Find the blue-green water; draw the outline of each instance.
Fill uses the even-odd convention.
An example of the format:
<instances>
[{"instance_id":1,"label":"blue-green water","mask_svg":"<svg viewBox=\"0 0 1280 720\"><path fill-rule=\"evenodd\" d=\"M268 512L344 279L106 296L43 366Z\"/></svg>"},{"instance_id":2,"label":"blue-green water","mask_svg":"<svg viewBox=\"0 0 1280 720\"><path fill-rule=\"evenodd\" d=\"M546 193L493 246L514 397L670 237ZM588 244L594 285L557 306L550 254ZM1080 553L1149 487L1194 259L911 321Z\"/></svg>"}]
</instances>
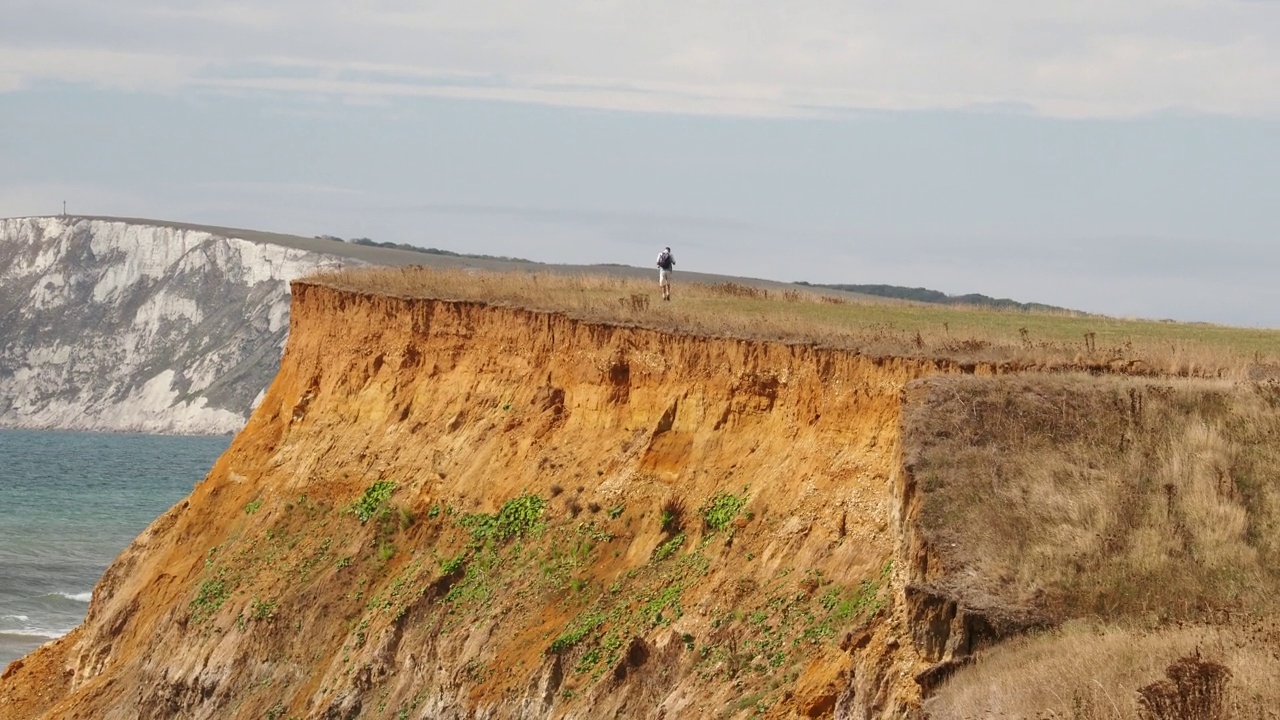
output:
<instances>
[{"instance_id":1,"label":"blue-green water","mask_svg":"<svg viewBox=\"0 0 1280 720\"><path fill-rule=\"evenodd\" d=\"M111 561L154 519L188 494L230 442L230 437L193 437L95 433L0 430L0 668L50 639L63 635L82 621L95 584Z\"/></svg>"}]
</instances>

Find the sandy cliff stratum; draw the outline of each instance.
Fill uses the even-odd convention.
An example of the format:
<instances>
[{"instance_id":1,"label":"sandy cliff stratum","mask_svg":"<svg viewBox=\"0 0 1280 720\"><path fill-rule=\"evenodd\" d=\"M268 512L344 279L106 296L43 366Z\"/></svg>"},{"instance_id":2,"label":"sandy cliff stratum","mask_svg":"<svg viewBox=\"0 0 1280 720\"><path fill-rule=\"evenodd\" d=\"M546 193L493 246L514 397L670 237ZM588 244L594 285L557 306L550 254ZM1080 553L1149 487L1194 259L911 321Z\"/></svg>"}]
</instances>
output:
<instances>
[{"instance_id":1,"label":"sandy cliff stratum","mask_svg":"<svg viewBox=\"0 0 1280 720\"><path fill-rule=\"evenodd\" d=\"M901 423L908 382L956 371L943 361L871 358L854 351L594 324L557 314L442 300L394 298L295 281L288 343L279 373L242 432L190 496L155 521L106 571L82 627L8 667L0 684L0 715L9 718L288 718L911 717L919 712L923 695L979 643L1037 622L958 601L943 591L916 522L921 500L903 462Z\"/></svg>"}]
</instances>

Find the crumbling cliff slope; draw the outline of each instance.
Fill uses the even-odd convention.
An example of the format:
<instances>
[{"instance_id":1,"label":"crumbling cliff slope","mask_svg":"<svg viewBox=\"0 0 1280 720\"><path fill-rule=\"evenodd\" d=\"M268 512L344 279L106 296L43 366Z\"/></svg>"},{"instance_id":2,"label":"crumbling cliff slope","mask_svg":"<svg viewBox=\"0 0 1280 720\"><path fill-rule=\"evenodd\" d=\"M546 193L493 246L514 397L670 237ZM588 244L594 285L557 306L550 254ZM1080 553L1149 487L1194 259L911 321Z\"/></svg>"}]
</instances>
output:
<instances>
[{"instance_id":1,"label":"crumbling cliff slope","mask_svg":"<svg viewBox=\"0 0 1280 720\"><path fill-rule=\"evenodd\" d=\"M925 554L903 524L916 509L901 470L900 420L903 391L909 380L949 370L935 361L870 358L852 351L592 324L561 315L459 302L388 297L295 282L288 346L278 375L246 426L191 496L155 521L106 571L82 627L8 668L0 687L6 717L89 718L789 717L900 717L918 711L923 680L968 646L974 623L945 598L907 591Z\"/></svg>"}]
</instances>

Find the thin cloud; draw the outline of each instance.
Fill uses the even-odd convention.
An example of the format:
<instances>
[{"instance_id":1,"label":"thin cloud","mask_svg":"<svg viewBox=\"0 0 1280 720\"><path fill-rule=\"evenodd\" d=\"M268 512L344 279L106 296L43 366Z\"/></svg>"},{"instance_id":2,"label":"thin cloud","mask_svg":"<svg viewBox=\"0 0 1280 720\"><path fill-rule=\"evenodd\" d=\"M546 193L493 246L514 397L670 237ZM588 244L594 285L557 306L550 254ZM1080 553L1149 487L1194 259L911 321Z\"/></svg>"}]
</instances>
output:
<instances>
[{"instance_id":1,"label":"thin cloud","mask_svg":"<svg viewBox=\"0 0 1280 720\"><path fill-rule=\"evenodd\" d=\"M587 227L616 227L677 228L699 231L712 231L753 232L766 230L756 224L730 219L659 213L510 206L490 204L428 203L379 208L383 211L425 213L484 218L498 218Z\"/></svg>"},{"instance_id":2,"label":"thin cloud","mask_svg":"<svg viewBox=\"0 0 1280 720\"><path fill-rule=\"evenodd\" d=\"M193 87L224 91L261 91L312 96L329 96L352 101L420 97L499 101L632 112L719 116L767 117L811 117L832 115L840 106L820 107L806 103L790 103L758 93L742 91L736 94L721 92L717 88L620 86L610 88L590 79L578 84L567 78L548 80L532 77L523 79L485 78L474 84L439 83L417 77L398 82L387 79L346 79L290 76L249 78L199 78L188 83Z\"/></svg>"},{"instance_id":3,"label":"thin cloud","mask_svg":"<svg viewBox=\"0 0 1280 720\"><path fill-rule=\"evenodd\" d=\"M0 90L6 89L4 79L8 78L8 90L19 90L44 82L85 84L116 90L172 91L191 84L203 62L200 58L160 57L142 52L133 52L91 47L62 48L42 47L27 49L0 46Z\"/></svg>"},{"instance_id":4,"label":"thin cloud","mask_svg":"<svg viewBox=\"0 0 1280 720\"><path fill-rule=\"evenodd\" d=\"M220 192L260 195L294 195L312 197L366 197L368 192L358 189L309 183L270 182L256 181L207 181L194 184L197 189Z\"/></svg>"},{"instance_id":5,"label":"thin cloud","mask_svg":"<svg viewBox=\"0 0 1280 720\"><path fill-rule=\"evenodd\" d=\"M983 0L971 3L820 0L811 3L713 2L692 4L673 0L605 4L550 0L536 7L511 0L423 4L391 0L354 4L329 0L226 3L196 9L176 0L103 4L79 0L17 4L0 30L0 92L55 81L163 91L192 87L218 91L248 90L355 98L391 98L421 95L491 99L631 111L756 116L802 116L862 109L884 110L1030 108L1038 114L1068 117L1124 117L1169 111L1280 117L1280 4L1268 2L1061 0L1050 4Z\"/></svg>"}]
</instances>

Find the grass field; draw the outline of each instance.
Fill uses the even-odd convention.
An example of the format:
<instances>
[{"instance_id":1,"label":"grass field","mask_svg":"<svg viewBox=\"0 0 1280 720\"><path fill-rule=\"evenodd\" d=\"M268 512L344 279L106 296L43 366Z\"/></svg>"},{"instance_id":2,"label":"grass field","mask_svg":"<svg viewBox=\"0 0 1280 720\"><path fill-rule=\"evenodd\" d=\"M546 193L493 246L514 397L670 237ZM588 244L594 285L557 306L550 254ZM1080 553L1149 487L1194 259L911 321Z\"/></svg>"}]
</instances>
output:
<instances>
[{"instance_id":1,"label":"grass field","mask_svg":"<svg viewBox=\"0 0 1280 720\"><path fill-rule=\"evenodd\" d=\"M672 302L663 302L655 282L593 274L570 275L546 272L493 272L415 266L391 268L359 268L315 276L307 280L354 290L401 296L464 300L566 313L580 318L691 334L765 339L850 348L877 356L945 358L964 363L1006 364L1009 368L1108 370L1136 374L1248 379L1280 374L1280 331L1233 328L1215 325L1120 319L1066 312L1025 312L895 301L799 287L772 289L735 282L682 284L677 273Z\"/></svg>"}]
</instances>

